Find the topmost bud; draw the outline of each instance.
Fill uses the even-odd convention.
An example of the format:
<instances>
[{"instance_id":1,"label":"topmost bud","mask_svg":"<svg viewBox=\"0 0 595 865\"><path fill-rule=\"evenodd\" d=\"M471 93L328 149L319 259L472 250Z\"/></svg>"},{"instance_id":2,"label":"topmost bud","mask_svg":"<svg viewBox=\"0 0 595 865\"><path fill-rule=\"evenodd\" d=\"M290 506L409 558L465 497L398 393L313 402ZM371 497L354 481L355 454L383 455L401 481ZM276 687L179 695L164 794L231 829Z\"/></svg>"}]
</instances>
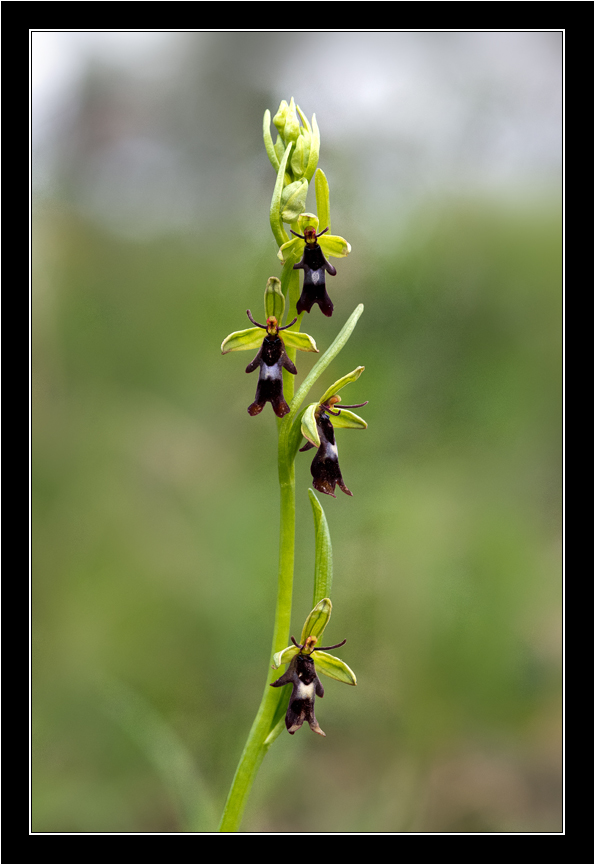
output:
<instances>
[{"instance_id":1,"label":"topmost bud","mask_svg":"<svg viewBox=\"0 0 595 865\"><path fill-rule=\"evenodd\" d=\"M285 100L282 100L273 121L286 146L291 141L295 142L298 138L300 133L300 125L293 97L292 97L289 106Z\"/></svg>"},{"instance_id":2,"label":"topmost bud","mask_svg":"<svg viewBox=\"0 0 595 865\"><path fill-rule=\"evenodd\" d=\"M310 182L317 168L320 145L320 136L315 116L310 123L292 97L289 105L286 100L282 100L273 121L278 133L277 141L273 144L270 128L271 116L269 111L265 111L263 131L265 146L272 165L278 171L281 160L289 144L293 144L292 154L285 171L284 186L299 180Z\"/></svg>"}]
</instances>

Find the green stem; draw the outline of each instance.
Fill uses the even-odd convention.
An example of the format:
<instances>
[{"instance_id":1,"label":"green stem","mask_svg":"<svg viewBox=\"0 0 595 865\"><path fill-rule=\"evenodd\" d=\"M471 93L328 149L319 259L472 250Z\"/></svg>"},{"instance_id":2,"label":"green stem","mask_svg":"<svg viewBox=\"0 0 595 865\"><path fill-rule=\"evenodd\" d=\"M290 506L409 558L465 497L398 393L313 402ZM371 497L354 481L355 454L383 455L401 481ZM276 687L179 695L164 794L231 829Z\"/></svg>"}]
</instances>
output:
<instances>
[{"instance_id":1,"label":"green stem","mask_svg":"<svg viewBox=\"0 0 595 865\"><path fill-rule=\"evenodd\" d=\"M224 810L219 829L222 833L238 831L251 788L263 758L276 736L271 734L276 731L280 704L287 698L289 686L273 690L269 685L279 675L269 668L263 696L236 771ZM280 532L278 589L273 638L272 654L282 650L289 642L293 584L295 545L295 468L293 460L288 458L282 434L283 424L282 420L279 432Z\"/></svg>"},{"instance_id":2,"label":"green stem","mask_svg":"<svg viewBox=\"0 0 595 865\"><path fill-rule=\"evenodd\" d=\"M284 384L286 396L291 405L291 412L278 422L278 463L280 490L280 532L278 589L273 638L272 655L289 644L295 552L295 454L297 449L290 433L292 424L310 388L347 342L363 310L361 303L352 314L336 338L308 375L294 397L293 376ZM261 763L269 747L282 729L282 704L288 700L290 685L273 690L269 685L278 675L269 668L263 695L233 780L219 828L222 833L238 831L251 788ZM281 280L287 284L287 296L291 298L295 307L297 273L287 268ZM327 569L324 575L320 574L314 594L329 590L333 571ZM321 531L329 531L324 520Z\"/></svg>"}]
</instances>

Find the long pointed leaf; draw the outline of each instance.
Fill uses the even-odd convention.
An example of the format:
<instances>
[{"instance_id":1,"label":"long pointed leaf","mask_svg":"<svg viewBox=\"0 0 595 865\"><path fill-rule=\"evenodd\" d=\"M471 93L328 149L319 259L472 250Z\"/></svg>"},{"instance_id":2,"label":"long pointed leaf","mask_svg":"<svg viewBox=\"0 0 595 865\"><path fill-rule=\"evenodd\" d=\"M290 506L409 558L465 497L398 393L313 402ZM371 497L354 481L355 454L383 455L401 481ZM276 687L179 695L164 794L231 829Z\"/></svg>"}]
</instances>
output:
<instances>
[{"instance_id":1,"label":"long pointed leaf","mask_svg":"<svg viewBox=\"0 0 595 865\"><path fill-rule=\"evenodd\" d=\"M315 527L315 567L313 607L315 607L324 597L330 597L332 585L333 567L332 547L328 525L324 511L313 490L309 489L308 491L312 507Z\"/></svg>"}]
</instances>

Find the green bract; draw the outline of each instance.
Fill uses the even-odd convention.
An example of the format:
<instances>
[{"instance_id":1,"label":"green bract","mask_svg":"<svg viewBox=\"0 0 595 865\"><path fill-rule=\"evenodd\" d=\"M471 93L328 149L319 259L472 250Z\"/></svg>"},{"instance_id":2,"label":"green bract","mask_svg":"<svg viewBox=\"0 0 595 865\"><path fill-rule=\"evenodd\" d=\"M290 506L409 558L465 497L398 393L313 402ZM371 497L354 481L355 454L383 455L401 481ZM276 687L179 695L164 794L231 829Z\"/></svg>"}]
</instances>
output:
<instances>
[{"instance_id":1,"label":"green bract","mask_svg":"<svg viewBox=\"0 0 595 865\"><path fill-rule=\"evenodd\" d=\"M273 658L273 668L276 669L283 664L290 663L300 651L303 655L313 655L313 659L317 668L328 676L346 684L356 685L357 681L354 673L346 663L325 651L316 649L316 645L322 636L330 618L332 610L332 604L329 598L323 598L314 608L305 621L300 640L300 645L292 645L275 654Z\"/></svg>"}]
</instances>

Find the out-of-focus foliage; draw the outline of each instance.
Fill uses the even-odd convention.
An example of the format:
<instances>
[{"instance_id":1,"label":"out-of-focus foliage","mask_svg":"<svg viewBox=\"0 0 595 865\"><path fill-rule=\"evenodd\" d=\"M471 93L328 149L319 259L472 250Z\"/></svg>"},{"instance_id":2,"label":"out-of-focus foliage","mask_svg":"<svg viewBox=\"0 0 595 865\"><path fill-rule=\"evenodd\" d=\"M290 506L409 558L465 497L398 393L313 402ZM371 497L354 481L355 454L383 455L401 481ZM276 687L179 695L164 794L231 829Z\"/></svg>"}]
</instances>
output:
<instances>
[{"instance_id":1,"label":"out-of-focus foliage","mask_svg":"<svg viewBox=\"0 0 595 865\"><path fill-rule=\"evenodd\" d=\"M354 243L333 281L334 318L312 315L304 324L323 352L359 301L366 309L339 361L326 371L313 398L346 372L364 363L366 375L350 386L349 403L366 400L366 433L337 432L345 481L355 496L324 500L334 550L333 616L324 638L330 644L349 636L340 656L358 672L357 689L330 682L316 709L327 739L302 732L278 738L264 761L243 825L250 831L481 832L560 831L561 254L559 200L546 196L518 201L467 190L419 201L403 224L367 225L346 198L349 184L339 195L344 217L337 225ZM220 215L189 240L187 229L131 239L96 221L77 200L76 188L90 176L92 160L75 162L71 184L37 204L33 228L33 831L69 832L213 830L261 693L269 656L276 581L278 516L275 421L271 416L248 417L253 390L242 355L220 356L221 336L245 326L245 309L259 305L267 278L280 273L266 218L271 170L260 140L262 111L279 103L273 92L244 118L246 159L237 176L249 175L261 147L264 210L234 233ZM314 554L308 454L298 454L298 539L294 627L297 632L311 607ZM319 106L295 91L296 100L323 125ZM298 357L298 385L316 359L305 354ZM296 790L316 790L294 807Z\"/></svg>"}]
</instances>

